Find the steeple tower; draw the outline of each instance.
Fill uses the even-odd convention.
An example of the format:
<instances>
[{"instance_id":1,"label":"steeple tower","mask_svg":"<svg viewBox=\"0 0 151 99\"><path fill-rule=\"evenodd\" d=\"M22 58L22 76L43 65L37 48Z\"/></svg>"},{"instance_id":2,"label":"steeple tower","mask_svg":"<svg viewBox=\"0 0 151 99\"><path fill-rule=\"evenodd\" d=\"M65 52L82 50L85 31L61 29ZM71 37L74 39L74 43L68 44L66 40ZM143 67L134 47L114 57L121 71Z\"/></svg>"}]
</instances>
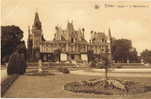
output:
<instances>
[{"instance_id":1,"label":"steeple tower","mask_svg":"<svg viewBox=\"0 0 151 99\"><path fill-rule=\"evenodd\" d=\"M42 27L41 23L38 12L35 12L35 16L33 25L32 26L32 34L33 44L33 48L38 48L39 49L40 48L40 44L42 40Z\"/></svg>"},{"instance_id":2,"label":"steeple tower","mask_svg":"<svg viewBox=\"0 0 151 99\"><path fill-rule=\"evenodd\" d=\"M109 39L109 41L112 45L112 37L110 28L109 28L108 33Z\"/></svg>"},{"instance_id":3,"label":"steeple tower","mask_svg":"<svg viewBox=\"0 0 151 99\"><path fill-rule=\"evenodd\" d=\"M34 27L37 29L41 29L41 21L40 21L38 12L36 12L35 15L33 26Z\"/></svg>"}]
</instances>

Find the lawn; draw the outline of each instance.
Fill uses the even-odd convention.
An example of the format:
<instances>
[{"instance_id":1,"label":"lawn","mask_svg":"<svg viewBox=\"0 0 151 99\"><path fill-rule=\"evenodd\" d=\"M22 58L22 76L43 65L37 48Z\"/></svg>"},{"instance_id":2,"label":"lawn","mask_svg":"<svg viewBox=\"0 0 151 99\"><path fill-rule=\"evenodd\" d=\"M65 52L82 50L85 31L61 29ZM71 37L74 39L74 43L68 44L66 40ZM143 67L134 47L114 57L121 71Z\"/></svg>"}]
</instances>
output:
<instances>
[{"instance_id":1,"label":"lawn","mask_svg":"<svg viewBox=\"0 0 151 99\"><path fill-rule=\"evenodd\" d=\"M150 99L151 95L151 92L144 93L140 94L124 96L114 95L104 95L80 93L76 93L64 90L64 85L67 83L75 81L78 81L92 79L100 79L103 77L97 76L77 75L71 74L54 74L56 75L42 76L32 76L24 75L19 77L11 87L5 94L4 97L15 98L52 98L93 98L110 99ZM118 79L131 80L141 82L146 84L147 85L151 85L151 79L150 79L146 77L145 78L141 77L138 78L134 77L133 78L129 77L118 77Z\"/></svg>"}]
</instances>

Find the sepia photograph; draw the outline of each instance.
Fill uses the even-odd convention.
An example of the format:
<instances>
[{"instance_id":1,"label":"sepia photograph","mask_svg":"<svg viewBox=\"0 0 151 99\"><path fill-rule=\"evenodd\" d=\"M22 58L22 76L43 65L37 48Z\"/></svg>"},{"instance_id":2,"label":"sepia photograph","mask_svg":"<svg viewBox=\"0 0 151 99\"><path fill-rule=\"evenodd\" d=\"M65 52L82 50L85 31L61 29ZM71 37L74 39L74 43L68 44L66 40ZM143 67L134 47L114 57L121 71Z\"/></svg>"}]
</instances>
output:
<instances>
[{"instance_id":1,"label":"sepia photograph","mask_svg":"<svg viewBox=\"0 0 151 99\"><path fill-rule=\"evenodd\" d=\"M151 99L151 0L0 0L1 10L0 19L1 27L0 25L1 39L1 58L0 72L1 81L0 79L1 89L1 98L87 98L110 99Z\"/></svg>"}]
</instances>

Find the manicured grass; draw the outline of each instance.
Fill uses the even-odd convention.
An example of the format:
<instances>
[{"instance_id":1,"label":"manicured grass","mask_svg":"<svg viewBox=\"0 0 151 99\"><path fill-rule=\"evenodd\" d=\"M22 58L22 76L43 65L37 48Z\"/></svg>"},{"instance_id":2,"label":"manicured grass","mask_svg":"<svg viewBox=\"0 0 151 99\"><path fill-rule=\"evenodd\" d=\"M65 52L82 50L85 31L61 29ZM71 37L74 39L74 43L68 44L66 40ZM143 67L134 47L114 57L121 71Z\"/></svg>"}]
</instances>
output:
<instances>
[{"instance_id":1,"label":"manicured grass","mask_svg":"<svg viewBox=\"0 0 151 99\"><path fill-rule=\"evenodd\" d=\"M92 94L80 93L76 93L64 90L64 85L70 82L85 80L94 79L102 79L102 77L98 76L90 76L82 75L64 74L55 74L57 75L39 76L27 76L29 75L20 76L6 93L4 96L4 97L15 98L43 98L72 98L95 98L112 99L150 99L151 95L151 92L144 93L140 94L126 96L112 95L100 95ZM151 85L151 79L149 78L138 78L132 77L134 78L128 77L121 78L121 77L117 79L125 80L129 80L141 82L147 85Z\"/></svg>"},{"instance_id":2,"label":"manicured grass","mask_svg":"<svg viewBox=\"0 0 151 99\"><path fill-rule=\"evenodd\" d=\"M1 82L1 94L3 97L4 94L9 88L18 77L18 75L11 75L7 76L7 78Z\"/></svg>"}]
</instances>

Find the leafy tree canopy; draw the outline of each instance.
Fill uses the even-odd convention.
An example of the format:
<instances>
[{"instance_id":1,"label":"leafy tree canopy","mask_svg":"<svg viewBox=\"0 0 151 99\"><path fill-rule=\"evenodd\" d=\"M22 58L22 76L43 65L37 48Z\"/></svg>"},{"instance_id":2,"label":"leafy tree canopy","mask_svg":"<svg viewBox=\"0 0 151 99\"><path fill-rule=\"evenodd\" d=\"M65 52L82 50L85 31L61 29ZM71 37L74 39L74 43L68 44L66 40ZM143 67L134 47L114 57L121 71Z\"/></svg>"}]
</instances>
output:
<instances>
[{"instance_id":1,"label":"leafy tree canopy","mask_svg":"<svg viewBox=\"0 0 151 99\"><path fill-rule=\"evenodd\" d=\"M3 59L4 55L6 58L6 56L10 56L12 53L16 48L22 41L21 41L23 37L23 31L17 26L12 25L10 26L1 26L1 55Z\"/></svg>"},{"instance_id":2,"label":"leafy tree canopy","mask_svg":"<svg viewBox=\"0 0 151 99\"><path fill-rule=\"evenodd\" d=\"M138 60L137 52L135 48L132 47L132 43L131 40L125 39L114 39L112 42L112 53L113 59L117 62L127 62L128 59L130 62L137 62Z\"/></svg>"},{"instance_id":3,"label":"leafy tree canopy","mask_svg":"<svg viewBox=\"0 0 151 99\"><path fill-rule=\"evenodd\" d=\"M145 50L141 53L141 57L144 61L146 63L151 63L151 50L145 49L147 50Z\"/></svg>"}]
</instances>

